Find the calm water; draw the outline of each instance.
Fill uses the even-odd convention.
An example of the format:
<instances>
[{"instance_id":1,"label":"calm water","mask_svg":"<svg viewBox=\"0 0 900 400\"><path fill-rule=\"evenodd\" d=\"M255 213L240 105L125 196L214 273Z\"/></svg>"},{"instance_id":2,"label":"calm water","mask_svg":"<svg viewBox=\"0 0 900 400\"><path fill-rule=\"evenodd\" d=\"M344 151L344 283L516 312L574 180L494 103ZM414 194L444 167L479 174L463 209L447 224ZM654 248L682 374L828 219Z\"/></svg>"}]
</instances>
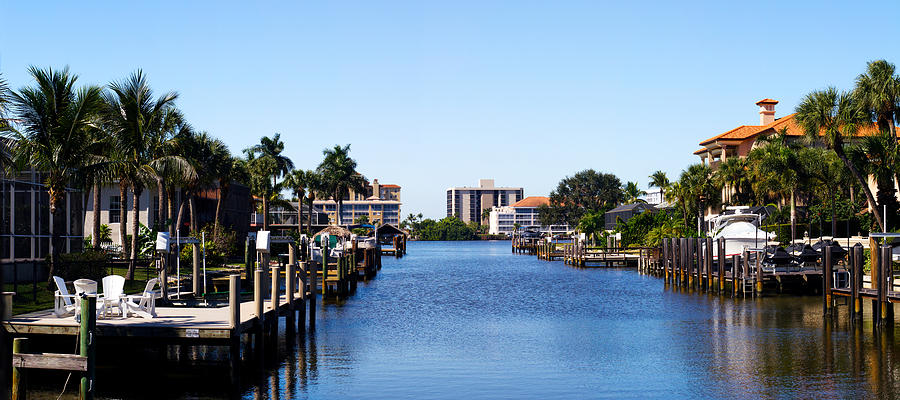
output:
<instances>
[{"instance_id":1,"label":"calm water","mask_svg":"<svg viewBox=\"0 0 900 400\"><path fill-rule=\"evenodd\" d=\"M896 348L894 333L873 335L870 322L860 332L842 317L827 325L822 317L819 297L770 298L759 300L734 300L665 289L661 279L639 275L633 270L575 269L558 262L539 261L535 257L510 254L509 242L476 242L456 243L410 242L408 256L400 260L387 259L378 277L341 305L325 305L317 331L296 344L296 353L246 392L244 397L319 398L583 398L664 397L699 398L794 397L840 398L893 397L898 392Z\"/></svg>"},{"instance_id":2,"label":"calm water","mask_svg":"<svg viewBox=\"0 0 900 400\"><path fill-rule=\"evenodd\" d=\"M418 398L441 399L548 398L847 398L896 397L900 390L897 328L886 333L873 334L869 315L861 330L846 321L846 306L840 309L841 316L831 323L823 322L819 297L784 297L755 300L737 300L667 289L661 279L622 269L576 269L559 262L538 261L535 257L510 254L509 242L476 242L454 243L410 242L408 256L399 260L387 257L378 276L341 304L320 304L318 329L289 345L293 350L269 370L248 379L243 398ZM169 363L131 377L160 383L142 389L105 380L108 397L222 397L228 373L214 362L207 368L173 366ZM205 356L216 355L214 350L204 350Z\"/></svg>"}]
</instances>

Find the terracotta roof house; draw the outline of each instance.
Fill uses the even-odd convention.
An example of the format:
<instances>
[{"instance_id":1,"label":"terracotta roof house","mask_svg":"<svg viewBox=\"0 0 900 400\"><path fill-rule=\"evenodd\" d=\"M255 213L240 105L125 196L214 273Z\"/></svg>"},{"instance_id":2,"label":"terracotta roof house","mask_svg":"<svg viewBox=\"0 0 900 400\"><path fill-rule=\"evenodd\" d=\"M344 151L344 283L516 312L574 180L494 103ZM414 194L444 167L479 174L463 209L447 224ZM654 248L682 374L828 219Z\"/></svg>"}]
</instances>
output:
<instances>
[{"instance_id":1,"label":"terracotta roof house","mask_svg":"<svg viewBox=\"0 0 900 400\"><path fill-rule=\"evenodd\" d=\"M769 98L755 102L759 109L760 125L742 125L700 142L701 148L693 153L700 157L702 163L708 165L714 169L723 161L730 157L746 157L749 153L758 138L768 136L786 129L789 137L799 138L805 136L805 131L800 127L795 118L795 114L790 114L784 117L775 119L775 106L779 102ZM879 133L877 128L874 124L859 130L858 136L866 136Z\"/></svg>"}]
</instances>

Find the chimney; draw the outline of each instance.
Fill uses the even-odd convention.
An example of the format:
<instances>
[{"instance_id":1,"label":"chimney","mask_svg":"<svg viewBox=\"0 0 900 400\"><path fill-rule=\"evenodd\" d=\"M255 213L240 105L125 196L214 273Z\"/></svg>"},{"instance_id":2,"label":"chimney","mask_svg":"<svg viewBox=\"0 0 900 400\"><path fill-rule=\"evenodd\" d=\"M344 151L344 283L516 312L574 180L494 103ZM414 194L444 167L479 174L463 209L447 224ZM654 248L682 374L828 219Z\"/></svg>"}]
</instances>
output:
<instances>
[{"instance_id":1,"label":"chimney","mask_svg":"<svg viewBox=\"0 0 900 400\"><path fill-rule=\"evenodd\" d=\"M381 196L380 189L380 185L377 178L372 180L372 184L373 196L377 196L380 200Z\"/></svg>"},{"instance_id":2,"label":"chimney","mask_svg":"<svg viewBox=\"0 0 900 400\"><path fill-rule=\"evenodd\" d=\"M778 104L778 101L771 99L767 98L759 101L755 104L759 107L760 125L764 126L773 123L775 120L775 105Z\"/></svg>"}]
</instances>

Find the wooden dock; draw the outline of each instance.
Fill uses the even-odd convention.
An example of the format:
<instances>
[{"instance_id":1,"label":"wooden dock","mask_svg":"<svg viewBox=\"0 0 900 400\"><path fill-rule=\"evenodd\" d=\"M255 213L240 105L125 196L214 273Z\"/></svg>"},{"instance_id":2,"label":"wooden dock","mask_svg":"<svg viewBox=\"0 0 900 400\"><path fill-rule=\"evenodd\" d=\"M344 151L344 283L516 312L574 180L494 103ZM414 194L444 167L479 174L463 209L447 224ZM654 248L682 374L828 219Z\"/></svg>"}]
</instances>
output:
<instances>
[{"instance_id":1,"label":"wooden dock","mask_svg":"<svg viewBox=\"0 0 900 400\"><path fill-rule=\"evenodd\" d=\"M270 265L267 254L261 254L262 261L243 282L252 287L252 296L242 296L242 277L239 273L227 277L227 303L217 306L156 307L156 318L126 318L118 317L97 319L94 331L99 341L109 338L127 338L174 345L204 345L229 347L228 360L231 371L231 381L235 388L239 388L242 362L245 358L259 360L259 368L263 368L264 358L278 356L278 336L280 319L284 321L286 335L316 329L316 297L345 296L354 292L358 281L374 277L381 265L381 253L379 248L359 249L354 242L353 250L336 259L325 258L322 263L296 260L292 246L290 261L283 267ZM0 344L6 349L11 348L13 339L44 335L74 336L79 334L80 324L71 316L61 318L54 316L52 309L0 318ZM11 363L9 352L5 351L0 353L4 373Z\"/></svg>"}]
</instances>

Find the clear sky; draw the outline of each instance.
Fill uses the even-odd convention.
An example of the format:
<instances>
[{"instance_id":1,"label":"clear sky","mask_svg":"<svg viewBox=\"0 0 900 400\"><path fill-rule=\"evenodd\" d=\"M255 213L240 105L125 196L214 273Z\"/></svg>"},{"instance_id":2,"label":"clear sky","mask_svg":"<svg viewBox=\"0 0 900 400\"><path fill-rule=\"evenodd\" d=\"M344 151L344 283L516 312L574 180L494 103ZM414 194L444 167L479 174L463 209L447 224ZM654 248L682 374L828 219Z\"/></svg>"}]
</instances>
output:
<instances>
[{"instance_id":1,"label":"clear sky","mask_svg":"<svg viewBox=\"0 0 900 400\"><path fill-rule=\"evenodd\" d=\"M447 187L476 185L479 178L494 178L498 186L524 186L526 195L547 195L563 177L590 167L647 185L647 176L658 168L674 179L683 168L699 160L692 155L699 141L742 124L758 124L756 101L768 97L779 100L776 117L790 113L805 93L829 85L848 89L869 60L884 58L899 63L900 3L747 1L739 2L463 1L442 1L93 2L0 0L0 71L14 89L29 84L26 66L70 66L83 83L105 84L143 68L158 93L175 89L181 96L178 103L194 126L223 139L235 153L255 143L262 136L280 132L297 167L315 168L325 147L349 143L364 176L402 185L403 212L444 217Z\"/></svg>"}]
</instances>

